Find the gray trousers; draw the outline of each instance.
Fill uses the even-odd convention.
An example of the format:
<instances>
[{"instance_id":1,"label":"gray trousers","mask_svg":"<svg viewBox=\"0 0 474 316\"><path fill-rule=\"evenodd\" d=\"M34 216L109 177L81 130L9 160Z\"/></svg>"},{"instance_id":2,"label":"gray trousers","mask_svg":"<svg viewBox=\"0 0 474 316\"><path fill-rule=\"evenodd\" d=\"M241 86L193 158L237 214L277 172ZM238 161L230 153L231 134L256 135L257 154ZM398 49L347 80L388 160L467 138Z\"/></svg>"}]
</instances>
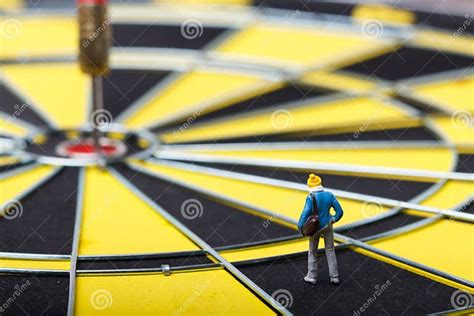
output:
<instances>
[{"instance_id":1,"label":"gray trousers","mask_svg":"<svg viewBox=\"0 0 474 316\"><path fill-rule=\"evenodd\" d=\"M308 266L308 276L312 278L317 278L318 263L317 262L317 253L320 236L323 235L325 243L325 252L328 263L330 280L339 278L338 277L337 259L336 258L334 244L334 233L332 223L330 223L327 227L319 231L313 236L309 238Z\"/></svg>"}]
</instances>

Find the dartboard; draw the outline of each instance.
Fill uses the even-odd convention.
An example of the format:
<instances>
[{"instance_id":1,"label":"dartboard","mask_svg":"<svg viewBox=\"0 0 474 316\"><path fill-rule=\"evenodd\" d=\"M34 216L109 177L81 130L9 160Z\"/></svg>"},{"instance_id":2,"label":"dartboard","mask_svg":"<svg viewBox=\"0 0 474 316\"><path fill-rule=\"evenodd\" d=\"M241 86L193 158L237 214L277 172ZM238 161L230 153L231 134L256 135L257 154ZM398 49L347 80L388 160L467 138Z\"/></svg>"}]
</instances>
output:
<instances>
[{"instance_id":1,"label":"dartboard","mask_svg":"<svg viewBox=\"0 0 474 316\"><path fill-rule=\"evenodd\" d=\"M362 4L351 2L287 1L221 1L155 3L116 1L110 7L113 46L110 54L111 70L103 80L104 109L93 111L91 78L81 72L77 62L78 30L74 6L53 1L1 1L0 19L0 314L10 315L121 315L146 314L151 315L384 314L472 313L474 272L473 185L474 43L472 5L464 8L446 1L402 3ZM344 210L344 216L335 226L335 244L341 283L336 287L329 282L323 240L318 247L319 277L315 285L306 283L308 241L296 228L308 191L306 182L309 172L321 176L325 190L335 193ZM91 132L96 125L102 130L107 161L92 158Z\"/></svg>"}]
</instances>

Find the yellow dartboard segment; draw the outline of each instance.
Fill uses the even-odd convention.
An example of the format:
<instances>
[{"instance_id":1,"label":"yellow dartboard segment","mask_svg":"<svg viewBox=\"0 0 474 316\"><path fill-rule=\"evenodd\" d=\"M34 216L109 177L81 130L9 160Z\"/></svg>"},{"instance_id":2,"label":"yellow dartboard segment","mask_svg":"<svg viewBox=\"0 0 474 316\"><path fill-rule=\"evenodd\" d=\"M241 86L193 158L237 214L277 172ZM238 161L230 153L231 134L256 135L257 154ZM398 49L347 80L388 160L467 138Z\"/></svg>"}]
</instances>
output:
<instances>
[{"instance_id":1,"label":"yellow dartboard segment","mask_svg":"<svg viewBox=\"0 0 474 316\"><path fill-rule=\"evenodd\" d=\"M228 197L259 207L266 209L276 214L275 221L278 221L278 215L283 215L292 219L298 220L304 205L307 194L306 192L246 181L233 179L226 177L216 176L152 163L143 162L138 165L157 173L176 179L186 179L186 183L193 184L197 186ZM382 206L375 212L366 212L363 202L340 198L343 209L352 210L346 213L339 223L341 225L352 223L356 221L366 219L386 212L388 208ZM270 216L260 215L266 219Z\"/></svg>"},{"instance_id":2,"label":"yellow dartboard segment","mask_svg":"<svg viewBox=\"0 0 474 316\"><path fill-rule=\"evenodd\" d=\"M420 204L444 209L455 209L459 207L462 202L467 200L473 195L474 189L474 183L469 181L463 181L449 180L438 190L424 200L424 201ZM422 215L424 214L417 211L409 211L409 213L416 215ZM460 211L466 211L465 209Z\"/></svg>"},{"instance_id":3,"label":"yellow dartboard segment","mask_svg":"<svg viewBox=\"0 0 474 316\"><path fill-rule=\"evenodd\" d=\"M458 151L463 152L472 153L474 150L474 127L472 124L472 114L462 110L457 112L449 117L434 117L432 121L435 127L439 129L444 136L452 143L456 145L458 149Z\"/></svg>"},{"instance_id":4,"label":"yellow dartboard segment","mask_svg":"<svg viewBox=\"0 0 474 316\"><path fill-rule=\"evenodd\" d=\"M171 315L175 314L190 315L276 315L273 311L236 279L223 269L208 270L173 273L169 276L161 274L106 276L78 276L77 282L75 315L93 315L97 314L112 315Z\"/></svg>"},{"instance_id":5,"label":"yellow dartboard segment","mask_svg":"<svg viewBox=\"0 0 474 316\"><path fill-rule=\"evenodd\" d=\"M247 28L237 33L218 47L217 51L232 56L243 57L262 64L284 64L296 66L315 64L336 63L340 65L375 56L384 52L388 49L388 45L382 42L369 39L359 34L346 31L336 31L321 27L304 27L290 24L292 19L288 18L290 26L283 24L258 24Z\"/></svg>"},{"instance_id":6,"label":"yellow dartboard segment","mask_svg":"<svg viewBox=\"0 0 474 316\"><path fill-rule=\"evenodd\" d=\"M81 230L79 249L79 255L120 254L136 254L170 252L175 252L200 249L198 247L161 216L110 173L91 166L86 170L82 225Z\"/></svg>"},{"instance_id":7,"label":"yellow dartboard segment","mask_svg":"<svg viewBox=\"0 0 474 316\"><path fill-rule=\"evenodd\" d=\"M44 269L49 270L70 270L70 262L65 260L34 260L12 259L0 259L0 268L28 269L36 270L40 270Z\"/></svg>"},{"instance_id":8,"label":"yellow dartboard segment","mask_svg":"<svg viewBox=\"0 0 474 316\"><path fill-rule=\"evenodd\" d=\"M468 35L450 32L445 32L426 30L421 30L416 33L412 40L415 45L425 47L436 50L451 52L459 54L464 54L470 56L474 56L474 37Z\"/></svg>"},{"instance_id":9,"label":"yellow dartboard segment","mask_svg":"<svg viewBox=\"0 0 474 316\"><path fill-rule=\"evenodd\" d=\"M0 135L14 136L19 137L23 137L27 136L28 132L27 128L21 125L12 117L1 115L0 116Z\"/></svg>"},{"instance_id":10,"label":"yellow dartboard segment","mask_svg":"<svg viewBox=\"0 0 474 316\"><path fill-rule=\"evenodd\" d=\"M349 91L364 92L372 90L377 86L378 82L373 79L369 79L337 72L312 71L304 75L301 79L302 82L313 85L325 87L331 89L345 91Z\"/></svg>"},{"instance_id":11,"label":"yellow dartboard segment","mask_svg":"<svg viewBox=\"0 0 474 316\"><path fill-rule=\"evenodd\" d=\"M232 100L242 98L249 89L255 90L255 85L263 85L267 81L252 76L236 73L232 74L220 72L202 71L197 70L184 74L140 108L124 121L129 128L141 128L172 117L191 117L194 115L197 117L202 114L214 109L223 103Z\"/></svg>"},{"instance_id":12,"label":"yellow dartboard segment","mask_svg":"<svg viewBox=\"0 0 474 316\"><path fill-rule=\"evenodd\" d=\"M352 165L372 166L398 168L415 169L439 171L451 171L452 159L452 154L448 149L440 148L388 148L384 149L376 148L362 148L358 149L350 148L335 148L299 149L264 149L260 150L256 149L222 150L215 151L205 150L206 149L189 151L198 154L204 154L217 157L253 158L264 159L294 161L303 161L307 162Z\"/></svg>"},{"instance_id":13,"label":"yellow dartboard segment","mask_svg":"<svg viewBox=\"0 0 474 316\"><path fill-rule=\"evenodd\" d=\"M47 18L39 16L18 16L8 17L0 17L0 26L5 33L0 36L0 59L14 59L30 57L72 56L76 54L78 45L78 33L76 20L65 16L56 16L52 15Z\"/></svg>"},{"instance_id":14,"label":"yellow dartboard segment","mask_svg":"<svg viewBox=\"0 0 474 316\"><path fill-rule=\"evenodd\" d=\"M17 10L22 8L23 6L23 0L2 0L2 1L0 4L0 10Z\"/></svg>"},{"instance_id":15,"label":"yellow dartboard segment","mask_svg":"<svg viewBox=\"0 0 474 316\"><path fill-rule=\"evenodd\" d=\"M415 95L435 104L451 112L463 110L468 112L474 115L474 76L464 77L465 78L451 79L427 83L414 86L412 89Z\"/></svg>"},{"instance_id":16,"label":"yellow dartboard segment","mask_svg":"<svg viewBox=\"0 0 474 316\"><path fill-rule=\"evenodd\" d=\"M160 138L167 143L174 143L209 140L216 140L229 138L284 133L311 131L315 134L322 133L352 132L401 127L416 126L420 124L419 120L411 117L408 111L381 101L365 97L356 97L358 98L341 99L302 106L285 107L269 110L259 114L245 116L218 122L203 124L196 127L192 126L180 133L167 133Z\"/></svg>"},{"instance_id":17,"label":"yellow dartboard segment","mask_svg":"<svg viewBox=\"0 0 474 316\"><path fill-rule=\"evenodd\" d=\"M13 174L4 178L0 178L0 205L4 205L8 203L17 203L16 199L18 195L27 190L36 184L47 179L49 177L58 170L55 167L43 165L39 165L41 166L36 166L31 169L18 173ZM2 215L0 212L0 216Z\"/></svg>"},{"instance_id":18,"label":"yellow dartboard segment","mask_svg":"<svg viewBox=\"0 0 474 316\"><path fill-rule=\"evenodd\" d=\"M463 278L472 282L474 279L474 238L474 226L469 223L459 222L447 219L444 219L438 222L402 235L373 242L374 246L405 258ZM474 183L467 181L457 181L449 180L438 191L431 195L424 201L420 204L445 209L456 209L461 202L469 199L474 191ZM418 211L407 211L408 214L421 216L426 215ZM461 213L467 210L461 209Z\"/></svg>"},{"instance_id":19,"label":"yellow dartboard segment","mask_svg":"<svg viewBox=\"0 0 474 316\"><path fill-rule=\"evenodd\" d=\"M11 156L0 156L0 166L5 166L14 164L20 161L21 160L17 157Z\"/></svg>"},{"instance_id":20,"label":"yellow dartboard segment","mask_svg":"<svg viewBox=\"0 0 474 316\"><path fill-rule=\"evenodd\" d=\"M435 223L402 235L372 243L373 246L382 249L391 253L439 270L446 272L472 282L474 281L474 238L474 225L469 223L459 222L447 219L444 219Z\"/></svg>"},{"instance_id":21,"label":"yellow dartboard segment","mask_svg":"<svg viewBox=\"0 0 474 316\"><path fill-rule=\"evenodd\" d=\"M474 183L470 181L463 181L449 180L444 184L440 190L430 196L423 204L448 209L454 209L459 206L459 204L466 200L473 195L474 189Z\"/></svg>"},{"instance_id":22,"label":"yellow dartboard segment","mask_svg":"<svg viewBox=\"0 0 474 316\"><path fill-rule=\"evenodd\" d=\"M408 10L397 8L382 4L377 4L371 3L367 5L365 4L356 5L352 12L352 16L355 18L363 19L363 21L377 21L381 24L380 20L385 23L407 24L411 24L415 22L416 18L415 13Z\"/></svg>"},{"instance_id":23,"label":"yellow dartboard segment","mask_svg":"<svg viewBox=\"0 0 474 316\"><path fill-rule=\"evenodd\" d=\"M5 66L2 69L8 80L18 88L25 98L35 103L49 117L61 128L77 128L87 123L88 99L90 87L90 80L87 75L82 73L77 64L73 63L55 63L53 64L34 64ZM59 89L55 89L51 92L52 87L63 87Z\"/></svg>"}]
</instances>

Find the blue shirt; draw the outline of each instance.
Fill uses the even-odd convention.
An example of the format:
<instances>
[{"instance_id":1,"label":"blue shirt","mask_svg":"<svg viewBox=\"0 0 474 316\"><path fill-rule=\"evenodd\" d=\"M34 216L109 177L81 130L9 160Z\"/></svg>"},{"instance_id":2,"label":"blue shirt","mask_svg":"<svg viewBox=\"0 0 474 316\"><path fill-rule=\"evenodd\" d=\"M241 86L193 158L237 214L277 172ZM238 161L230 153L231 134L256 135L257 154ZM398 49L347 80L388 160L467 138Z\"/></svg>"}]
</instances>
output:
<instances>
[{"instance_id":1,"label":"blue shirt","mask_svg":"<svg viewBox=\"0 0 474 316\"><path fill-rule=\"evenodd\" d=\"M319 224L319 228L321 229L328 225L332 221L337 222L342 218L343 214L343 210L340 204L336 198L333 193L323 190L319 191L312 192L307 196L305 204L298 222L298 229L301 229L304 224L313 211L313 205L311 194L315 196L318 208ZM335 212L334 216L329 212L332 207Z\"/></svg>"}]
</instances>

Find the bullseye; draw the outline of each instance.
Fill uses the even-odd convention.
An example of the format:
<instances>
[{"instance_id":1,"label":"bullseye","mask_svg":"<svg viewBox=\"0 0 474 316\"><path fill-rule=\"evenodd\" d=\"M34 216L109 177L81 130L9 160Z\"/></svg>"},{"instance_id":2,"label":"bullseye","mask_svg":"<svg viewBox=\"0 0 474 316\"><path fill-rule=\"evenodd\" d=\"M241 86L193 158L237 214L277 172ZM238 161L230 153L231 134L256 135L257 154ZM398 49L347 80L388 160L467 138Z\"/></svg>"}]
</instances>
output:
<instances>
[{"instance_id":1,"label":"bullseye","mask_svg":"<svg viewBox=\"0 0 474 316\"><path fill-rule=\"evenodd\" d=\"M65 149L68 154L72 156L76 154L95 154L97 151L94 145L87 143L80 143L76 144L72 144L66 147L66 149ZM100 152L106 155L112 155L117 152L117 147L112 145L102 145L100 149Z\"/></svg>"},{"instance_id":2,"label":"bullseye","mask_svg":"<svg viewBox=\"0 0 474 316\"><path fill-rule=\"evenodd\" d=\"M98 139L96 144L92 129L84 129L51 130L44 133L40 133L32 135L24 139L17 145L20 150L19 153L39 162L44 164L64 166L76 166L99 165L110 164L116 162L123 161L130 158L143 159L153 155L158 147L158 143L156 139L152 134L145 130L139 132L127 131L123 126L117 125L111 125L107 128L102 130L103 136Z\"/></svg>"},{"instance_id":3,"label":"bullseye","mask_svg":"<svg viewBox=\"0 0 474 316\"><path fill-rule=\"evenodd\" d=\"M100 154L98 151L96 146L91 138L85 139L64 141L58 145L56 150L57 154L64 157L73 158L92 158L96 157L100 155L106 158L113 158L118 157L123 155L127 152L127 148L121 141L112 139L105 138L101 138L100 143Z\"/></svg>"}]
</instances>

